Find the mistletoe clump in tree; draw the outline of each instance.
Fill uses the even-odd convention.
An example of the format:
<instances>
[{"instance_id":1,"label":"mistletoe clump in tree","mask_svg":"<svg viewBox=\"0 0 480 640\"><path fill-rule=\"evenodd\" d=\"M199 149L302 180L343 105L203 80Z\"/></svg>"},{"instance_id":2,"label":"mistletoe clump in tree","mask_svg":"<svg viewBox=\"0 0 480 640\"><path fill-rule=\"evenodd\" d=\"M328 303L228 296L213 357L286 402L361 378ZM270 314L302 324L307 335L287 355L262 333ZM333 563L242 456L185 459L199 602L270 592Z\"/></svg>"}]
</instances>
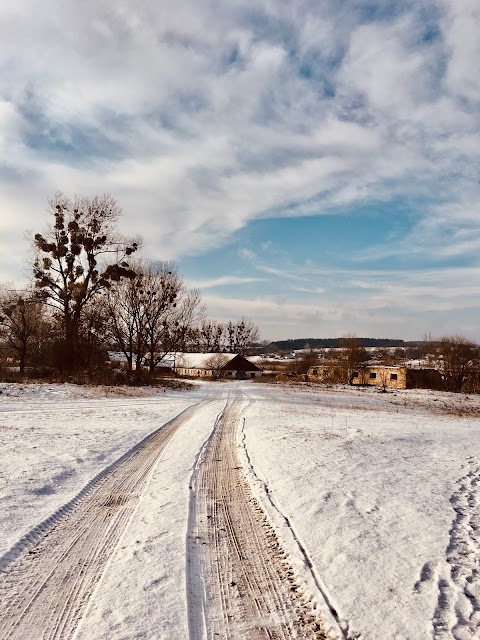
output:
<instances>
[{"instance_id":1,"label":"mistletoe clump in tree","mask_svg":"<svg viewBox=\"0 0 480 640\"><path fill-rule=\"evenodd\" d=\"M55 309L62 328L62 368L72 372L78 365L78 354L79 334L84 311L95 302L99 294L124 278L132 278L136 275L126 259L139 248L139 240L127 240L116 232L116 224L122 212L114 198L108 195L98 195L91 197L75 197L73 201L58 192L49 202L49 209L52 219L44 234L36 233L33 241L36 254L33 267L36 288L42 300Z\"/></svg>"}]
</instances>

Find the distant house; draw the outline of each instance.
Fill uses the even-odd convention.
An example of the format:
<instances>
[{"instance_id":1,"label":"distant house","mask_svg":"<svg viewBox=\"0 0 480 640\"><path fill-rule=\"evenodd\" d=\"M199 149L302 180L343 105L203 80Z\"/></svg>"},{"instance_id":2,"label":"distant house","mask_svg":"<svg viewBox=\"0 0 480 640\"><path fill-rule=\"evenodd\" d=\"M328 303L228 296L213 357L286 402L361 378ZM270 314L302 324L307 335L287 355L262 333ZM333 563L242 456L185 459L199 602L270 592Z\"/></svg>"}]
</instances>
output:
<instances>
[{"instance_id":1,"label":"distant house","mask_svg":"<svg viewBox=\"0 0 480 640\"><path fill-rule=\"evenodd\" d=\"M430 368L410 368L405 366L395 365L391 366L383 365L372 365L362 367L352 373L351 384L355 386L374 386L392 389L409 389L413 388L442 389L443 385L441 375L436 369ZM331 370L320 366L310 367L308 374L309 379L315 380L321 382L327 380Z\"/></svg>"},{"instance_id":2,"label":"distant house","mask_svg":"<svg viewBox=\"0 0 480 640\"><path fill-rule=\"evenodd\" d=\"M245 357L238 354L216 353L178 353L174 354L169 354L169 361L173 363L173 368L176 374L180 376L195 377L215 379L221 378L240 379L247 379L262 376L262 370L256 365Z\"/></svg>"},{"instance_id":3,"label":"distant house","mask_svg":"<svg viewBox=\"0 0 480 640\"><path fill-rule=\"evenodd\" d=\"M117 368L121 368L128 369L128 360L126 355L122 352L112 351L108 351L108 363L113 367ZM136 367L136 355L132 353L132 368L135 369Z\"/></svg>"},{"instance_id":4,"label":"distant house","mask_svg":"<svg viewBox=\"0 0 480 640\"><path fill-rule=\"evenodd\" d=\"M385 388L398 389L407 389L408 368L401 366L371 365L373 366L367 366L352 373L351 385L360 385L377 386Z\"/></svg>"},{"instance_id":5,"label":"distant house","mask_svg":"<svg viewBox=\"0 0 480 640\"><path fill-rule=\"evenodd\" d=\"M442 389L443 385L441 375L436 369L430 368L411 368L404 366L371 365L357 371L353 372L352 385L362 385L377 386L392 389L411 389L415 388L438 389Z\"/></svg>"}]
</instances>

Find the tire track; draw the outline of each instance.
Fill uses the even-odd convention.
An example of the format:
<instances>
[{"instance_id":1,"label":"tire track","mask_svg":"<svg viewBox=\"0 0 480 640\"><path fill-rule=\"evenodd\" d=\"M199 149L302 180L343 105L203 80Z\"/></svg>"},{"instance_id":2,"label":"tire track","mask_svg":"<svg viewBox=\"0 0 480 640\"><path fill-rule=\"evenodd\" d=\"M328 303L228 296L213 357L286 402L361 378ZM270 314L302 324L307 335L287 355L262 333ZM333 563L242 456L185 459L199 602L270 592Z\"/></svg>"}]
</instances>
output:
<instances>
[{"instance_id":1,"label":"tire track","mask_svg":"<svg viewBox=\"0 0 480 640\"><path fill-rule=\"evenodd\" d=\"M252 496L237 454L236 431L247 403L239 394L228 402L198 460L191 485L190 528L187 543L187 586L190 640L198 640L215 638L261 640L291 640L295 638L325 640L330 637L325 630L321 616L317 615L297 580L278 539L259 504Z\"/></svg>"},{"instance_id":2,"label":"tire track","mask_svg":"<svg viewBox=\"0 0 480 640\"><path fill-rule=\"evenodd\" d=\"M79 499L59 510L56 516L42 523L42 537L37 526L7 557L13 558L0 574L0 635L1 639L46 640L72 637L111 556L137 505L154 467L171 438L182 425L215 400L207 398L183 412L148 437L111 467L109 472L100 476L90 489L81 493Z\"/></svg>"},{"instance_id":3,"label":"tire track","mask_svg":"<svg viewBox=\"0 0 480 640\"><path fill-rule=\"evenodd\" d=\"M361 640L361 633L351 629L350 623L339 614L337 605L333 603L332 597L329 593L327 588L317 573L313 562L307 550L296 532L290 519L282 510L276 502L270 491L268 484L258 474L252 463L246 444L245 419L244 417L240 431L243 454L251 478L257 486L257 497L263 505L268 504L270 516L274 513L280 518L275 521L275 529L281 523L282 538L288 535L297 551L298 557L302 558L308 576L311 580L312 593L318 592L321 597L335 628L343 640ZM258 487L263 495L258 497Z\"/></svg>"}]
</instances>

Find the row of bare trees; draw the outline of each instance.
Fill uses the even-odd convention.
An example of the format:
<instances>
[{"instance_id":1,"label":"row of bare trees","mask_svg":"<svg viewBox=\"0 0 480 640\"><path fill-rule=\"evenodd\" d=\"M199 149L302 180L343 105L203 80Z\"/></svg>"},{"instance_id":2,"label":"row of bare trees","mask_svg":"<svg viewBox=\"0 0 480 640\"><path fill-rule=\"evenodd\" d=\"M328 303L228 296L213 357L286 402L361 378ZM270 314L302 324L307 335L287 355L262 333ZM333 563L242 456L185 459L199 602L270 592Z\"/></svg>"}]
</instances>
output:
<instances>
[{"instance_id":1,"label":"row of bare trees","mask_svg":"<svg viewBox=\"0 0 480 640\"><path fill-rule=\"evenodd\" d=\"M136 257L141 245L141 238L125 238L115 230L121 211L115 199L110 196L78 197L71 200L60 192L49 203L49 221L45 231L32 236L34 255L32 262L33 277L30 286L20 292L7 284L0 287L0 340L6 353L18 361L22 374L27 364L47 364L63 372L70 373L82 368L90 369L105 361L106 348L123 352L130 371L147 362L151 374L167 352L175 350L244 351L258 338L258 330L251 320L243 319L223 325L207 320L199 291L187 289L173 263L161 261L149 262Z\"/></svg>"},{"instance_id":2,"label":"row of bare trees","mask_svg":"<svg viewBox=\"0 0 480 640\"><path fill-rule=\"evenodd\" d=\"M247 318L243 318L236 322L229 322L225 324L204 320L192 336L192 343L197 351L204 352L211 352L215 353L224 351L246 355L253 345L259 341L259 333L257 325L251 320Z\"/></svg>"}]
</instances>

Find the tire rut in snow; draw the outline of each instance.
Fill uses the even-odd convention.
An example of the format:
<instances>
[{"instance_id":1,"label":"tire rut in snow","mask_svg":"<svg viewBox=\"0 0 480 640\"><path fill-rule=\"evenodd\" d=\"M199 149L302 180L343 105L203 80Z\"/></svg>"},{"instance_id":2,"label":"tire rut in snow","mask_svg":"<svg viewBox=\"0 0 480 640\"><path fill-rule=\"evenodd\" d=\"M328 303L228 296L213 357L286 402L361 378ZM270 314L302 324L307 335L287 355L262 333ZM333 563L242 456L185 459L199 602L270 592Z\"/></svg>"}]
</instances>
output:
<instances>
[{"instance_id":1,"label":"tire rut in snow","mask_svg":"<svg viewBox=\"0 0 480 640\"><path fill-rule=\"evenodd\" d=\"M21 551L19 556L0 577L0 638L5 639L38 639L71 638L101 577L107 562L112 554L136 507L155 464L175 432L201 408L212 401L204 400L180 414L137 446L106 474L102 475L89 491L53 525L37 543Z\"/></svg>"},{"instance_id":2,"label":"tire rut in snow","mask_svg":"<svg viewBox=\"0 0 480 640\"><path fill-rule=\"evenodd\" d=\"M329 637L324 630L321 617L317 616L307 598L302 593L275 533L257 502L252 496L244 476L237 453L236 431L239 424L244 404L238 397L229 403L220 417L199 461L192 487L189 537L187 543L188 567L187 582L190 640L206 638L288 640L296 638L321 640Z\"/></svg>"}]
</instances>

